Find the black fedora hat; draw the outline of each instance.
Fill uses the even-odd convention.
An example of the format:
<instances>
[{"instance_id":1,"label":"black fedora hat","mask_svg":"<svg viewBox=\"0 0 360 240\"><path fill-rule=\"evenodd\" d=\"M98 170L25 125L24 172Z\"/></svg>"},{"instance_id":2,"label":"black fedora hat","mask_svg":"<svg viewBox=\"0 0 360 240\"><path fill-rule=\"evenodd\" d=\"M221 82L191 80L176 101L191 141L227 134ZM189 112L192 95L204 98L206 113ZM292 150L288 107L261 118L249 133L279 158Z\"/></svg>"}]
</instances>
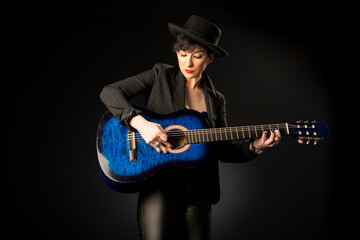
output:
<instances>
[{"instance_id":1,"label":"black fedora hat","mask_svg":"<svg viewBox=\"0 0 360 240\"><path fill-rule=\"evenodd\" d=\"M182 28L172 23L167 24L170 31L175 37L179 34L182 34L196 41L212 50L216 56L221 57L225 57L229 54L225 50L218 46L218 44L221 34L221 30L214 24L205 19L198 16L192 15L186 22Z\"/></svg>"}]
</instances>

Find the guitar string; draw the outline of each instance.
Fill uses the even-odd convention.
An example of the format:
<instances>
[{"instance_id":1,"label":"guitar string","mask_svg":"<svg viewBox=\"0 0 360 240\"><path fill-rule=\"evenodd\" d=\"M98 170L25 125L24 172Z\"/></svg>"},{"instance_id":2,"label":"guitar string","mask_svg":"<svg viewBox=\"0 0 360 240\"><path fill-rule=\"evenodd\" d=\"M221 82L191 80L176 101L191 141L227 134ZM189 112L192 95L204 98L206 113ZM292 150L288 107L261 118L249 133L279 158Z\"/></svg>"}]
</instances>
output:
<instances>
[{"instance_id":1,"label":"guitar string","mask_svg":"<svg viewBox=\"0 0 360 240\"><path fill-rule=\"evenodd\" d=\"M244 130L245 131L252 130L256 131L261 130L266 130L270 129L269 126L271 126L271 129L278 129L279 126L281 130L282 129L287 129L287 127L285 123L283 124L272 124L262 125L244 126L232 127L216 128L212 128L196 129L188 130L184 131L180 130L169 131L168 133L177 132L185 132L204 131L217 131L221 132L228 131L226 132L235 131L240 131ZM296 128L296 126L294 125L288 124L288 127L291 128ZM140 135L140 133L135 133L138 135ZM129 133L130 136L133 133ZM241 129L241 130L238 129L242 128ZM310 129L312 128L307 128Z\"/></svg>"},{"instance_id":2,"label":"guitar string","mask_svg":"<svg viewBox=\"0 0 360 240\"><path fill-rule=\"evenodd\" d=\"M185 134L189 136L193 136L201 134L214 134L221 133L219 134L228 133L240 133L244 132L244 134L250 131L255 131L257 132L261 130L262 132L262 129L253 127L247 127L239 129L239 127L230 127L226 128L212 128L211 130L207 129L197 129L184 131L180 130L176 130L168 132L166 133L170 136L173 137L178 135L179 136L183 137ZM286 130L287 129L286 125L285 127L281 127L278 129L282 130ZM139 133L135 133L136 137L140 137L142 135ZM308 128L308 130L312 131L312 128ZM289 126L292 129L296 127ZM132 134L131 132L128 136L129 136L133 135Z\"/></svg>"},{"instance_id":3,"label":"guitar string","mask_svg":"<svg viewBox=\"0 0 360 240\"><path fill-rule=\"evenodd\" d=\"M182 136L186 135L184 134L190 135L194 135L205 134L205 133L209 134L220 133L220 134L225 133L237 133L244 132L244 133L251 131L262 131L262 129L256 128L249 128L247 127L243 129L237 129L234 127L229 127L225 129L225 130L221 128L212 128L211 130L205 129L197 129L184 131L180 130L176 130L168 132L167 131L168 136L172 136L173 137L177 135ZM288 128L284 127L280 127L280 130L285 130ZM141 134L139 133L135 133L136 136L141 136ZM131 133L127 135L130 136L133 134Z\"/></svg>"},{"instance_id":4,"label":"guitar string","mask_svg":"<svg viewBox=\"0 0 360 240\"><path fill-rule=\"evenodd\" d=\"M200 135L209 134L232 134L230 135L237 134L235 135L241 134L241 136L246 136L246 139L249 131L253 131L251 130L258 132L258 130L263 130L259 128L254 126L243 126L245 127L240 126L240 127L215 128L212 128L209 132L209 129L197 129L184 131L180 130L176 130L168 132L167 133L169 137L173 138L194 137L199 137ZM142 139L141 134L139 133L135 133L135 139ZM297 128L296 125L288 124L288 128L291 129ZM280 127L275 129L286 130L288 130L287 129L286 125L285 127ZM258 126L264 126L268 127L270 125L276 125L274 124L271 124L267 125L255 125ZM315 128L306 128L307 130L311 131ZM131 132L127 137L131 137ZM284 125L282 124L275 124L278 125Z\"/></svg>"},{"instance_id":5,"label":"guitar string","mask_svg":"<svg viewBox=\"0 0 360 240\"><path fill-rule=\"evenodd\" d=\"M203 136L199 135L195 137L187 136L186 138L188 142L189 140L189 138L191 143L194 142L194 143L199 142L197 143L203 142L207 142L222 141L230 141L241 140L250 139L250 137L239 138L230 138L232 137L226 138L222 137L224 138L217 137L219 138L215 140L211 139L211 140L206 137L201 137ZM182 139L186 137L184 136L182 137L172 137L170 138L174 140L178 139ZM126 142L134 141L134 139L127 139ZM324 138L320 136L316 136L316 138L320 138L318 139ZM305 136L308 138L313 138L315 137L309 136ZM143 138L135 138L135 140L138 140ZM203 139L204 141L201 140ZM205 140L206 138L206 141Z\"/></svg>"}]
</instances>

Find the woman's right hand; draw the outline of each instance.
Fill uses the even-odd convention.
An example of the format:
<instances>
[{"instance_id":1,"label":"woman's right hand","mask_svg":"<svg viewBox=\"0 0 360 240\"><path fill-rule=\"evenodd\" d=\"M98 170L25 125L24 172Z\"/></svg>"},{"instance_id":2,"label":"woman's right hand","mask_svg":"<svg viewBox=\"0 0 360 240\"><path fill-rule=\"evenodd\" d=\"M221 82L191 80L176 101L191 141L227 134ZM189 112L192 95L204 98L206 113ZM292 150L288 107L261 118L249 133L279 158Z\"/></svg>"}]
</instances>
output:
<instances>
[{"instance_id":1,"label":"woman's right hand","mask_svg":"<svg viewBox=\"0 0 360 240\"><path fill-rule=\"evenodd\" d=\"M168 141L167 142L168 137L165 131L161 126L162 125L152 122L148 121L143 117L140 115L136 115L138 116L133 117L130 122L130 125L138 131L141 135L145 142L153 147L156 151L160 153L161 152L167 153L168 151L172 146Z\"/></svg>"}]
</instances>

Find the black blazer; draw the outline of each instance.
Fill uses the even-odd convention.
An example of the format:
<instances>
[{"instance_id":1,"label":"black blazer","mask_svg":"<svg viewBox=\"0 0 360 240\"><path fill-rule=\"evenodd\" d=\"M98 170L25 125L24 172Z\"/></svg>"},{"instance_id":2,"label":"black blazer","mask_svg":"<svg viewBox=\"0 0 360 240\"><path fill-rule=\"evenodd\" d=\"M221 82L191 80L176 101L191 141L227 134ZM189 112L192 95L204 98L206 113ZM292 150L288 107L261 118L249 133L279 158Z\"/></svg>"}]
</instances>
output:
<instances>
[{"instance_id":1,"label":"black blazer","mask_svg":"<svg viewBox=\"0 0 360 240\"><path fill-rule=\"evenodd\" d=\"M113 115L120 120L120 123L130 128L129 123L132 117L142 112L129 104L128 99L141 94L145 94L145 108L159 114L166 114L185 109L185 78L178 67L164 64L156 64L152 69L139 74L135 76L124 79L109 85L105 86L100 95L102 101ZM210 163L206 168L203 178L208 182L207 186L210 197L213 204L217 202L220 198L220 194L218 168L218 160L225 162L234 162L238 163L247 161L256 157L256 154L250 151L248 142L239 143L231 142L217 144L214 156ZM227 127L226 114L226 102L224 96L216 90L208 75L204 71L203 76L204 92L207 110L208 120L210 127Z\"/></svg>"}]
</instances>

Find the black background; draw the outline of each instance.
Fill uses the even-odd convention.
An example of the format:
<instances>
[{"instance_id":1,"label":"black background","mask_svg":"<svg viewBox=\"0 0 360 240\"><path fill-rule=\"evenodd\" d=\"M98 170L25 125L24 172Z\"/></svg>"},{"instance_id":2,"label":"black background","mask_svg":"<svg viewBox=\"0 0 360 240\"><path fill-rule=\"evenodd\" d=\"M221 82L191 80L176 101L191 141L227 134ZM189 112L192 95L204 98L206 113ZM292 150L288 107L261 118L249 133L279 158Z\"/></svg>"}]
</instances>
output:
<instances>
[{"instance_id":1,"label":"black background","mask_svg":"<svg viewBox=\"0 0 360 240\"><path fill-rule=\"evenodd\" d=\"M339 6L315 5L310 3L278 4L245 4L241 2L186 2L160 1L154 2L86 1L82 3L74 1L48 2L8 3L3 5L1 22L3 69L1 73L2 83L6 140L4 157L6 193L3 218L7 221L5 227L13 236L58 237L88 239L137 239L136 208L137 194L126 195L114 192L103 183L97 161L95 142L98 121L106 109L99 99L99 93L105 85L148 69L158 62L176 64L176 56L170 51L173 38L166 27L169 21L181 26L190 15L195 14L211 20L222 29L223 34L219 44L230 53L229 57L215 60L207 70L218 90L226 95L228 106L228 120L230 125L244 125L302 120L325 121L330 130L330 139L315 146L298 144L295 138L285 137L277 148L269 150L252 162L241 164L220 164L222 196L221 202L213 207L212 239L327 239L331 236L344 236L348 233L343 199L347 193L343 186L343 164L339 159L337 102L339 65L340 39L345 14ZM137 98L133 101L140 104L143 99Z\"/></svg>"}]
</instances>

